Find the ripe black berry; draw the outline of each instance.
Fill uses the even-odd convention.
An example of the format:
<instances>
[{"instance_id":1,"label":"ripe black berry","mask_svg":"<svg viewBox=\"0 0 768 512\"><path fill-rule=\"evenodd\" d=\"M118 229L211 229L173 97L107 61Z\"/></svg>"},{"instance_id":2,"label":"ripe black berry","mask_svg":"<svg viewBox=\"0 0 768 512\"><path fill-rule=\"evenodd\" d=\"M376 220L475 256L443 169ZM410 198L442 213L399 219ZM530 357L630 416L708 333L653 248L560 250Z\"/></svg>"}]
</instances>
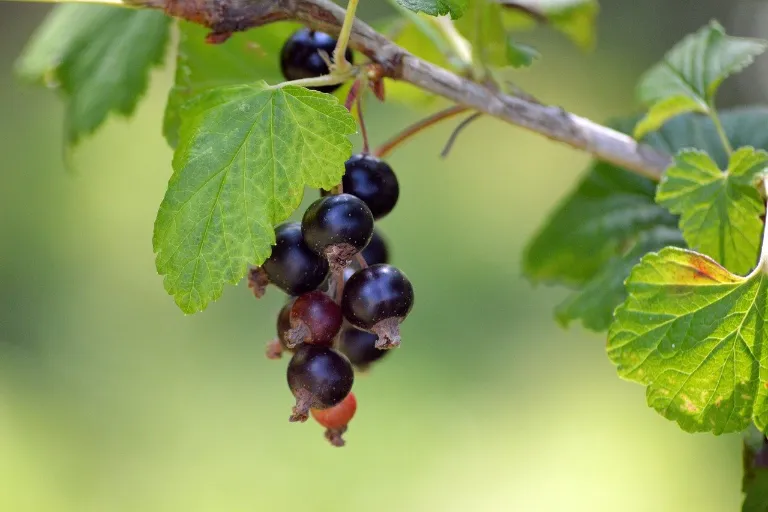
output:
<instances>
[{"instance_id":1,"label":"ripe black berry","mask_svg":"<svg viewBox=\"0 0 768 512\"><path fill-rule=\"evenodd\" d=\"M405 275L398 269L390 265L378 264L358 271L347 281L344 288L341 306L345 318L356 327L373 332L379 336L375 346L380 349L386 349L398 346L400 342L399 325L409 313L413 306L414 296L412 285Z\"/></svg>"},{"instance_id":2,"label":"ripe black berry","mask_svg":"<svg viewBox=\"0 0 768 512\"><path fill-rule=\"evenodd\" d=\"M285 333L286 344L290 349L301 343L309 343L326 346L331 346L342 325L343 319L340 307L329 297L321 291L314 291L302 295L296 299L290 311L290 323L291 329Z\"/></svg>"},{"instance_id":3,"label":"ripe black berry","mask_svg":"<svg viewBox=\"0 0 768 512\"><path fill-rule=\"evenodd\" d=\"M283 351L288 351L293 352L292 348L288 346L286 335L291 328L290 321L290 313L296 298L292 298L282 307L278 315L276 324L277 336L278 338L267 344L266 354L269 359L280 359Z\"/></svg>"},{"instance_id":4,"label":"ripe black berry","mask_svg":"<svg viewBox=\"0 0 768 512\"><path fill-rule=\"evenodd\" d=\"M310 409L327 409L341 402L350 392L354 379L353 369L347 358L333 349L311 344L302 344L297 349L288 366L287 373L287 378L289 386L296 399L296 403L290 421L306 421Z\"/></svg>"},{"instance_id":5,"label":"ripe black berry","mask_svg":"<svg viewBox=\"0 0 768 512\"><path fill-rule=\"evenodd\" d=\"M383 263L389 263L389 251L386 242L376 229L375 229L369 243L361 253L367 264L372 265Z\"/></svg>"},{"instance_id":6,"label":"ripe black berry","mask_svg":"<svg viewBox=\"0 0 768 512\"><path fill-rule=\"evenodd\" d=\"M342 184L344 192L355 196L364 201L371 211L375 219L380 219L393 210L399 197L399 186L397 178L391 167L385 162L373 156L366 154L358 154L352 156L345 164L346 170L342 180Z\"/></svg>"},{"instance_id":7,"label":"ripe black berry","mask_svg":"<svg viewBox=\"0 0 768 512\"><path fill-rule=\"evenodd\" d=\"M322 284L328 273L329 267L327 262L323 257L319 256L306 245L302 233L301 225L295 222L282 224L276 228L276 243L269 258L264 262L260 269L263 275L261 292L263 295L263 282L267 281L277 286L290 295L300 295L316 289ZM252 284L258 280L259 269L251 271L251 284L258 296L257 289L260 284Z\"/></svg>"},{"instance_id":8,"label":"ripe black berry","mask_svg":"<svg viewBox=\"0 0 768 512\"><path fill-rule=\"evenodd\" d=\"M361 330L351 326L347 326L342 331L339 337L338 350L344 354L349 359L353 366L360 370L365 370L374 362L386 355L388 351L376 348L377 335L373 333Z\"/></svg>"},{"instance_id":9,"label":"ripe black berry","mask_svg":"<svg viewBox=\"0 0 768 512\"><path fill-rule=\"evenodd\" d=\"M319 52L324 51L331 59L337 42L334 38L323 32L303 28L294 33L285 43L281 52L281 69L284 76L287 80L294 80L318 77L329 73L329 67ZM341 85L330 85L328 86L312 87L312 89L327 93L332 93ZM351 51L347 49L346 56L347 61L352 62L353 56Z\"/></svg>"},{"instance_id":10,"label":"ripe black berry","mask_svg":"<svg viewBox=\"0 0 768 512\"><path fill-rule=\"evenodd\" d=\"M373 232L374 220L370 210L362 200L349 194L340 194L322 197L309 206L303 217L302 224L302 232L307 245L318 254L325 256L329 262L334 273L344 269L355 254L366 247L370 240Z\"/></svg>"}]
</instances>

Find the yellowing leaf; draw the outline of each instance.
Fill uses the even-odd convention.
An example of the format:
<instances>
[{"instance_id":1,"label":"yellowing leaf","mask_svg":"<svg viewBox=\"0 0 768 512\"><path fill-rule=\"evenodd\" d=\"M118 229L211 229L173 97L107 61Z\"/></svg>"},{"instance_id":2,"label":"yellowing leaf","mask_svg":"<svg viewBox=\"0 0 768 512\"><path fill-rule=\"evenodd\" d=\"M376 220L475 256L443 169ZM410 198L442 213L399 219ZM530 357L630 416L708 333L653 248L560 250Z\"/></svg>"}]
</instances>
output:
<instances>
[{"instance_id":1,"label":"yellowing leaf","mask_svg":"<svg viewBox=\"0 0 768 512\"><path fill-rule=\"evenodd\" d=\"M709 255L726 267L737 273L744 274L753 268L757 259L763 223L760 218L766 208L755 186L756 178L768 167L768 153L745 146L732 155L728 168L724 173L704 151L684 150L676 156L675 163L667 171L657 191L656 201L673 213L681 215L680 226L686 241L691 248Z\"/></svg>"},{"instance_id":2,"label":"yellowing leaf","mask_svg":"<svg viewBox=\"0 0 768 512\"><path fill-rule=\"evenodd\" d=\"M607 350L621 377L647 385L647 404L688 432L709 432L720 434L744 430L753 420L763 432L768 426L768 367L764 366L768 344L768 332L765 320L768 316L768 277L761 267L746 278L733 274L708 257L688 250L670 248L647 255L633 270L627 281L628 298L616 311L616 319L609 332Z\"/></svg>"}]
</instances>

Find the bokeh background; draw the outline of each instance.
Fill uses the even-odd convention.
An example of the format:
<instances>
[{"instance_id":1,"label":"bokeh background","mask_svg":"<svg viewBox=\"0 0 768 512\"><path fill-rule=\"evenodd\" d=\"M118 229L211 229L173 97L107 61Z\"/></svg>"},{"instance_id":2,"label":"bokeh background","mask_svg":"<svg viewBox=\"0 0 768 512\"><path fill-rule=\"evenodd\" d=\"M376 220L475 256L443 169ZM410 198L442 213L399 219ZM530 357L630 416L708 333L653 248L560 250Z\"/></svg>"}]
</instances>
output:
<instances>
[{"instance_id":1,"label":"bokeh background","mask_svg":"<svg viewBox=\"0 0 768 512\"><path fill-rule=\"evenodd\" d=\"M579 177L589 157L493 120L483 119L468 129L447 161L437 156L452 126L438 127L395 153L390 160L401 180L402 196L397 210L381 223L395 259L416 285L417 305L404 327L404 345L355 384L360 408L341 451L326 445L319 425L287 423L292 399L285 382L285 363L263 358L264 343L274 336L274 319L282 299L275 290L257 303L244 285L228 288L222 299L201 314L184 317L165 293L154 266L150 231L170 173L171 153L159 132L173 65L154 74L149 93L133 120L115 119L70 155L70 170L64 166L61 105L52 92L20 85L13 76L13 62L48 6L0 3L0 508L3 512L440 511L737 511L740 501L740 442L738 436L687 435L646 407L643 387L620 381L604 353L604 337L574 327L560 330L551 315L563 291L528 285L520 273L521 250L547 213ZM768 37L766 2L604 0L598 51L584 56L555 34L541 31L524 38L539 45L545 56L532 70L518 73L517 82L543 99L598 120L634 111L633 87L639 75L679 38L715 17L735 34ZM724 105L764 101L768 69L764 61L728 84L721 98ZM373 139L379 142L424 112L371 106L368 118ZM363 2L368 20L387 13L384 2Z\"/></svg>"}]
</instances>

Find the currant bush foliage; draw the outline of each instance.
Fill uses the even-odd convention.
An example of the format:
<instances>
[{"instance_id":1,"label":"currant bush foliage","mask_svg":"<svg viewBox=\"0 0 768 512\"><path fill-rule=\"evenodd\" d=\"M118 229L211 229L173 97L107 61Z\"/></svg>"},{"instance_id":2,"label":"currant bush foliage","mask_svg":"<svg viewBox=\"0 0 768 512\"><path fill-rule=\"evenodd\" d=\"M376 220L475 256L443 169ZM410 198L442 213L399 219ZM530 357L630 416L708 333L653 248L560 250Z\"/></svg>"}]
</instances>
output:
<instances>
[{"instance_id":1,"label":"currant bush foliage","mask_svg":"<svg viewBox=\"0 0 768 512\"><path fill-rule=\"evenodd\" d=\"M618 121L614 126L675 157L660 184L604 162L594 162L575 191L565 198L531 242L524 258L524 271L534 281L565 284L574 291L555 311L561 324L577 320L590 329L609 332L609 353L621 376L648 385L649 404L688 431L730 432L744 429L752 421L765 428L762 322L765 294L760 252L765 201L758 188L768 161L768 112L755 108L718 112L714 104L719 85L765 50L766 42L729 36L715 21L683 40L641 79L638 98L649 109L646 115ZM356 131L355 121L338 100L346 91L331 96L291 86L280 87L276 54L295 24L277 23L235 35L222 45L205 44L205 29L183 22L178 24L175 82L169 96L163 132L175 151L169 187L158 213L153 244L166 288L185 313L202 310L222 293L225 284L239 282L249 264L260 265L270 253L276 225L291 215L301 200L304 187L329 188L339 182L352 147L348 136ZM18 65L21 76L60 90L67 101L67 140L71 145L100 126L111 112L129 116L146 88L150 68L162 62L169 37L169 19L158 13L99 6L66 5L55 8L23 54ZM595 43L594 20L599 8L594 0L390 0L403 9L393 39L423 58L479 79L497 79L504 68L530 65L539 54L517 41L518 34L543 20L587 50ZM425 15L446 15L455 20L455 32L447 31L445 23ZM401 86L392 83L395 99Z\"/></svg>"},{"instance_id":2,"label":"currant bush foliage","mask_svg":"<svg viewBox=\"0 0 768 512\"><path fill-rule=\"evenodd\" d=\"M657 129L672 117L686 112L713 113L715 109L714 100L717 89L725 78L749 65L755 57L765 51L767 44L763 41L727 36L720 25L713 21L707 26L684 39L669 52L662 61L647 72L641 81L638 92L641 101L649 106L649 112L635 129L635 135L639 137Z\"/></svg>"},{"instance_id":3,"label":"currant bush foliage","mask_svg":"<svg viewBox=\"0 0 768 512\"><path fill-rule=\"evenodd\" d=\"M768 162L768 153L746 146L733 153L726 170L721 170L707 153L694 149L683 150L677 154L674 164L667 169L666 176L658 189L656 200L673 213L681 214L680 227L691 248L710 255L735 272L745 274L753 268L760 248L760 236L763 226L760 216L766 208L756 185Z\"/></svg>"},{"instance_id":4,"label":"currant bush foliage","mask_svg":"<svg viewBox=\"0 0 768 512\"><path fill-rule=\"evenodd\" d=\"M162 13L147 11L133 11L104 6L71 4L57 7L37 31L18 63L19 74L26 79L59 89L67 99L67 112L65 118L65 133L68 144L74 145L85 135L92 133L102 124L111 112L127 116L131 115L147 87L150 67L162 64L167 44L170 22Z\"/></svg>"}]
</instances>

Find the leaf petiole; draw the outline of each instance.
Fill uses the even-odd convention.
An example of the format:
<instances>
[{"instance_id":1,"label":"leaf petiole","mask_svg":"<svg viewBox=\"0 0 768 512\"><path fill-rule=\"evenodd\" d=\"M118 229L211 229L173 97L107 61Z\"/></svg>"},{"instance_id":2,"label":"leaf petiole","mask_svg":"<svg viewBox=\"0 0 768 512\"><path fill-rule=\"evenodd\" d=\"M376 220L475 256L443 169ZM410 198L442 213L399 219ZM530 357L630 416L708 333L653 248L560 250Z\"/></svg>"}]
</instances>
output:
<instances>
[{"instance_id":1,"label":"leaf petiole","mask_svg":"<svg viewBox=\"0 0 768 512\"><path fill-rule=\"evenodd\" d=\"M768 221L764 222L762 243L760 251L759 263L753 273L761 272L764 274L768 274ZM761 184L764 194L764 198L768 198L768 175L762 179ZM768 212L768 203L766 206Z\"/></svg>"},{"instance_id":2,"label":"leaf petiole","mask_svg":"<svg viewBox=\"0 0 768 512\"><path fill-rule=\"evenodd\" d=\"M712 104L709 107L709 116L711 119L720 139L727 154L729 158L733 152L733 148L729 140L715 108Z\"/></svg>"},{"instance_id":3,"label":"leaf petiole","mask_svg":"<svg viewBox=\"0 0 768 512\"><path fill-rule=\"evenodd\" d=\"M279 89L288 86L295 86L308 88L313 87L318 87L341 84L346 81L354 75L353 69L351 69L343 74L330 74L317 77L288 81L268 86L268 89L273 90Z\"/></svg>"},{"instance_id":4,"label":"leaf petiole","mask_svg":"<svg viewBox=\"0 0 768 512\"><path fill-rule=\"evenodd\" d=\"M334 64L332 71L333 74L340 73L342 74L349 71L351 64L347 61L346 56L349 40L355 20L355 15L359 0L349 0L345 17L334 52L333 60Z\"/></svg>"}]
</instances>

